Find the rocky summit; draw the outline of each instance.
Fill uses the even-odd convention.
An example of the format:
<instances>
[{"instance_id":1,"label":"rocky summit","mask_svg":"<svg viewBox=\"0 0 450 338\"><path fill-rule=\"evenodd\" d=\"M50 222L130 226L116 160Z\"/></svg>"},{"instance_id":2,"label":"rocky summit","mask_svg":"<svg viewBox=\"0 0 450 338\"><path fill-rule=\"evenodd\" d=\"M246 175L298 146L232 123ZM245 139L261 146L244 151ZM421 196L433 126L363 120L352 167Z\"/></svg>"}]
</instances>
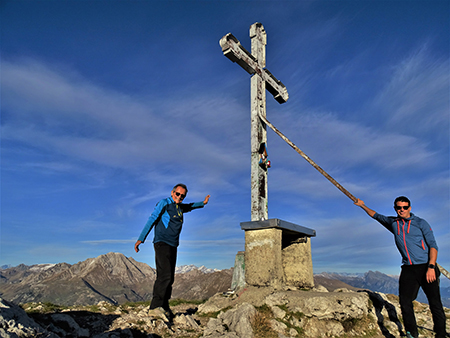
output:
<instances>
[{"instance_id":1,"label":"rocky summit","mask_svg":"<svg viewBox=\"0 0 450 338\"><path fill-rule=\"evenodd\" d=\"M104 301L89 307L56 308L48 309L48 305L36 303L26 304L21 307L2 299L0 303L0 337L73 337L106 338L149 337L159 338L166 337L248 338L329 337L368 337L379 338L386 337L395 338L404 336L398 301L398 297L364 290L354 291L339 289L330 292L324 287L320 285L309 291L293 290L276 290L269 288L246 287L233 293L218 293L200 305L188 303L171 306L175 315L172 321L164 315L150 310L148 304L133 304L113 305ZM421 337L433 337L431 315L427 305L416 302L415 307ZM450 318L450 310L446 308L446 316Z\"/></svg>"},{"instance_id":2,"label":"rocky summit","mask_svg":"<svg viewBox=\"0 0 450 338\"><path fill-rule=\"evenodd\" d=\"M358 337L395 338L404 336L398 297L387 292L368 290L367 283L378 284L395 289L395 280L379 273L370 272L364 275L364 280L348 278L342 281L338 275L323 274L315 276L315 288L307 291L289 287L278 289L267 287L245 287L230 293L232 270L208 271L188 266L176 274L171 307L175 315L172 319L163 313L149 309L155 270L146 264L138 262L119 253L109 253L72 265L64 263L28 266L8 267L0 271L0 337L77 338L177 337L236 338L284 338L291 337L320 338L324 337L343 338ZM433 337L431 316L428 305L415 301L415 311L420 330L421 338ZM446 316L450 319L450 310L446 308Z\"/></svg>"}]
</instances>

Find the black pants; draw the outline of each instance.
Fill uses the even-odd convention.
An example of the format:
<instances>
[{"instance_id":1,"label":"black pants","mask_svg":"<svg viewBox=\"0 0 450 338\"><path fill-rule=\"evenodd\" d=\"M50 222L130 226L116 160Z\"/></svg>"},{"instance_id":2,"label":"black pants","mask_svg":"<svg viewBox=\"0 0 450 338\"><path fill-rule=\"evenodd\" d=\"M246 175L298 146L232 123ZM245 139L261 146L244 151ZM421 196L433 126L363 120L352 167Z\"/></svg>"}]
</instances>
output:
<instances>
[{"instance_id":1,"label":"black pants","mask_svg":"<svg viewBox=\"0 0 450 338\"><path fill-rule=\"evenodd\" d=\"M446 337L446 319L441 300L439 285L439 277L440 273L438 268L435 268L437 280L429 284L426 279L426 273L428 268L428 264L419 264L417 265L404 265L403 264L399 282L399 295L400 303L405 329L407 331L411 333L414 337L418 337L418 333L416 321L413 308L413 302L416 298L420 287L422 288L428 300L430 309L432 315L434 326L434 331L436 334L435 338L442 338Z\"/></svg>"},{"instance_id":2,"label":"black pants","mask_svg":"<svg viewBox=\"0 0 450 338\"><path fill-rule=\"evenodd\" d=\"M153 309L159 307L161 307L168 311L170 310L169 305L169 299L171 298L172 286L174 281L177 253L177 248L169 245L163 242L154 243L155 257L157 276L154 285L153 292L153 296L150 308Z\"/></svg>"}]
</instances>

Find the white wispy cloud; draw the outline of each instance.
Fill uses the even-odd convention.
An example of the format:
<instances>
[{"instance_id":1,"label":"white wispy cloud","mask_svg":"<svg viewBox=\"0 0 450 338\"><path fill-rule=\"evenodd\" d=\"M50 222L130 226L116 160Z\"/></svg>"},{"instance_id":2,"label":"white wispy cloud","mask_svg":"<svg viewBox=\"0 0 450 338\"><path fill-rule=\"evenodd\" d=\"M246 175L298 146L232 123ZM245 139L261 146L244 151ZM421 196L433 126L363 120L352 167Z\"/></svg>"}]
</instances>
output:
<instances>
[{"instance_id":1,"label":"white wispy cloud","mask_svg":"<svg viewBox=\"0 0 450 338\"><path fill-rule=\"evenodd\" d=\"M192 167L214 168L222 173L235 167L243 155L237 147L245 137L243 133L236 133L235 125L240 129L242 118L233 121L237 107L217 100L198 100L193 104L194 100L180 101L172 100L157 108L163 111L155 110L148 101L123 94L108 88L102 88L71 72L52 67L42 62L28 59L15 62L7 61L2 62L2 86L5 93L4 102L7 112L14 109L15 115L5 114L8 118L3 126L3 137L8 140L18 141L86 161L114 167L131 168L144 165L151 166L165 164L170 165L174 162L187 168ZM231 145L227 151L222 151L225 141Z\"/></svg>"},{"instance_id":2,"label":"white wispy cloud","mask_svg":"<svg viewBox=\"0 0 450 338\"><path fill-rule=\"evenodd\" d=\"M424 44L414 51L398 64L393 65L390 79L385 88L377 94L374 102L379 108L381 115L385 120L384 125L391 129L412 134L430 133L436 133L436 131L447 132L449 120L448 107L448 100L450 80L450 72L448 60L431 55L428 46ZM406 129L410 131L401 131Z\"/></svg>"},{"instance_id":3,"label":"white wispy cloud","mask_svg":"<svg viewBox=\"0 0 450 338\"><path fill-rule=\"evenodd\" d=\"M120 244L131 244L136 242L137 238L135 239L125 239L123 240L111 239L95 240L81 241L81 243L93 245L101 245Z\"/></svg>"}]
</instances>

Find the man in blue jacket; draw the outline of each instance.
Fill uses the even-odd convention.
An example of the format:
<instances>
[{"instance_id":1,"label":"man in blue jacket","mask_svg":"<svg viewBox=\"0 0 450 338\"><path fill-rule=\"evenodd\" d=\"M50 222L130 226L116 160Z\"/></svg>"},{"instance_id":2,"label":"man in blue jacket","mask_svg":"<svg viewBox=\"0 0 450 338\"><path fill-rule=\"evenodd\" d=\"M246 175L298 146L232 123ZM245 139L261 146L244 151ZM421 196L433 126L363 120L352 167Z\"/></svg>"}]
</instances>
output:
<instances>
[{"instance_id":1,"label":"man in blue jacket","mask_svg":"<svg viewBox=\"0 0 450 338\"><path fill-rule=\"evenodd\" d=\"M433 234L431 227L425 220L414 215L411 211L411 205L410 201L407 197L401 196L395 199L394 204L394 208L397 214L396 217L382 215L367 207L362 200L358 199L355 204L363 209L368 215L376 220L380 223L394 235L396 245L402 257L402 267L399 282L399 299L406 333L408 338L416 338L419 336L413 308L413 302L416 298L421 286L428 300L433 319L435 335L436 338L442 338L446 337L446 319L441 300L439 285L439 270L436 266L438 247Z\"/></svg>"},{"instance_id":2,"label":"man in blue jacket","mask_svg":"<svg viewBox=\"0 0 450 338\"><path fill-rule=\"evenodd\" d=\"M182 184L177 184L172 190L171 197L163 199L159 201L144 227L135 245L135 251L139 253L139 248L140 244L144 243L152 228L155 227L153 244L154 242L155 257L157 276L154 285L153 292L153 296L150 308L159 310L170 319L174 317L170 309L169 304L169 300L171 296L175 272L177 253L177 248L179 244L179 236L182 229L183 221L183 214L198 208L203 208L209 201L210 195L206 196L203 202L199 202L186 204L182 203L188 191L186 185Z\"/></svg>"}]
</instances>

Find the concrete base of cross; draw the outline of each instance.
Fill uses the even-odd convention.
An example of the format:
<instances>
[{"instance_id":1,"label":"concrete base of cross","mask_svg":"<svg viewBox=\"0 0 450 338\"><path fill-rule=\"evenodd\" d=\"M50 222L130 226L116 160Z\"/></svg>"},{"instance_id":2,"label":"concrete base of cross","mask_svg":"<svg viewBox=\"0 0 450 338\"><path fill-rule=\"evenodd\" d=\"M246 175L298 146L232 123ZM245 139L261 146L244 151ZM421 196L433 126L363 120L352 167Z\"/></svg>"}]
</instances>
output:
<instances>
[{"instance_id":1,"label":"concrete base of cross","mask_svg":"<svg viewBox=\"0 0 450 338\"><path fill-rule=\"evenodd\" d=\"M270 220L246 222L241 223L241 229L245 230L245 282L247 285L260 286L271 286L275 288L282 288L286 286L292 286L298 288L313 288L314 284L310 237L315 236L315 230L307 228L288 222L277 219L268 219Z\"/></svg>"}]
</instances>

